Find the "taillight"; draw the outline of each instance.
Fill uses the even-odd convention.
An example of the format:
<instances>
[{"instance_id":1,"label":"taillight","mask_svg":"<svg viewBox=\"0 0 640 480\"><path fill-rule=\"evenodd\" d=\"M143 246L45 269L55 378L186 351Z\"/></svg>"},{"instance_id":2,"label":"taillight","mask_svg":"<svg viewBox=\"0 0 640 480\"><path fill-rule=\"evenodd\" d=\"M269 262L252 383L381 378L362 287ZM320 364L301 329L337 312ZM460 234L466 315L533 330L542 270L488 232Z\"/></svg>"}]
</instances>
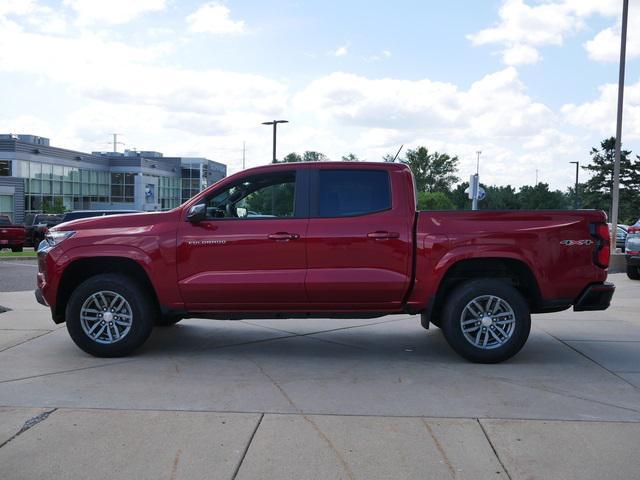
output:
<instances>
[{"instance_id":1,"label":"taillight","mask_svg":"<svg viewBox=\"0 0 640 480\"><path fill-rule=\"evenodd\" d=\"M594 263L601 268L608 268L610 260L610 243L609 228L606 223L590 224L591 235L596 238L594 256Z\"/></svg>"}]
</instances>

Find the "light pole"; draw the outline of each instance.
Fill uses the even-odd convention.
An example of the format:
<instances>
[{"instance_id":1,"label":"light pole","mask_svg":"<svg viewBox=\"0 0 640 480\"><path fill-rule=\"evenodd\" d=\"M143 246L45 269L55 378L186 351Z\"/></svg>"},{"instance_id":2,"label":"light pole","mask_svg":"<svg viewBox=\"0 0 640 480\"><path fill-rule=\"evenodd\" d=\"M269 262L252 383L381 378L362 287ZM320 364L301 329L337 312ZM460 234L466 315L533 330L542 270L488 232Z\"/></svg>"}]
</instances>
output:
<instances>
[{"instance_id":1,"label":"light pole","mask_svg":"<svg viewBox=\"0 0 640 480\"><path fill-rule=\"evenodd\" d=\"M575 180L575 188L574 192L575 198L575 209L579 209L579 195L578 191L579 185L579 161L572 161L568 163L574 164L576 165Z\"/></svg>"},{"instance_id":2,"label":"light pole","mask_svg":"<svg viewBox=\"0 0 640 480\"><path fill-rule=\"evenodd\" d=\"M479 180L479 166L481 151L476 151L477 157L477 167L475 176L472 176L472 183L470 183L470 188L473 193L472 204L472 210L478 210L478 193L480 187Z\"/></svg>"},{"instance_id":3,"label":"light pole","mask_svg":"<svg viewBox=\"0 0 640 480\"><path fill-rule=\"evenodd\" d=\"M273 125L273 152L272 163L277 163L276 154L276 150L277 128L277 124L284 123L290 123L286 120L274 120L270 122L264 122L261 124L266 125Z\"/></svg>"},{"instance_id":4,"label":"light pole","mask_svg":"<svg viewBox=\"0 0 640 480\"><path fill-rule=\"evenodd\" d=\"M629 0L623 0L622 24L621 29L621 41L619 71L618 98L615 152L614 174L612 190L612 212L610 238L610 243L611 251L615 253L616 245L616 238L618 219L619 195L619 180L620 168L621 146L622 123L625 68L627 31L628 13Z\"/></svg>"}]
</instances>

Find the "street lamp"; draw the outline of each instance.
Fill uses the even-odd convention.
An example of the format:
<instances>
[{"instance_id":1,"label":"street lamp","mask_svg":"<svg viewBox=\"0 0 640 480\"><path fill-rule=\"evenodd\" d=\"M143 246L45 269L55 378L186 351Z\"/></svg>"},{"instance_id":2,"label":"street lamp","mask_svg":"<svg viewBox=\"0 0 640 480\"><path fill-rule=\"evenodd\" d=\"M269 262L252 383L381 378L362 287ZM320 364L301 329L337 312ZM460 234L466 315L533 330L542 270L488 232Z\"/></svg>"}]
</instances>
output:
<instances>
[{"instance_id":1,"label":"street lamp","mask_svg":"<svg viewBox=\"0 0 640 480\"><path fill-rule=\"evenodd\" d=\"M574 164L576 165L575 180L575 188L574 192L575 196L575 209L579 209L579 196L578 192L579 180L579 161L572 161L568 163Z\"/></svg>"},{"instance_id":2,"label":"street lamp","mask_svg":"<svg viewBox=\"0 0 640 480\"><path fill-rule=\"evenodd\" d=\"M273 154L272 163L276 163L277 162L276 157L276 148L277 128L277 124L284 123L290 123L286 120L272 120L274 121L266 122L261 123L264 125L273 125Z\"/></svg>"},{"instance_id":3,"label":"street lamp","mask_svg":"<svg viewBox=\"0 0 640 480\"><path fill-rule=\"evenodd\" d=\"M628 15L628 10L629 0L623 0L622 24L621 29L621 40L619 70L617 117L616 131L615 156L612 191L612 200L611 237L610 241L611 251L615 253L616 245L616 238L618 219L619 195L619 179L620 169L621 147L622 122L623 110L623 102L625 71L626 48Z\"/></svg>"}]
</instances>

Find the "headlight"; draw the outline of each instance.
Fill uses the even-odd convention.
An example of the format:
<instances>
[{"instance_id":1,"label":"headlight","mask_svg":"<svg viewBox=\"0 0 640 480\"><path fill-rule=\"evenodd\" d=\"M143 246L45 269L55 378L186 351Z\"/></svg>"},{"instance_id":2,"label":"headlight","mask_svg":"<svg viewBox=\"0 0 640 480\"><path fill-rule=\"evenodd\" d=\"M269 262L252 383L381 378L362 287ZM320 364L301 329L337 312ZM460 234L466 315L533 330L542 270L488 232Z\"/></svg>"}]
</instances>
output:
<instances>
[{"instance_id":1,"label":"headlight","mask_svg":"<svg viewBox=\"0 0 640 480\"><path fill-rule=\"evenodd\" d=\"M53 247L58 245L70 237L75 234L75 231L49 231L45 236L45 240L49 246Z\"/></svg>"}]
</instances>

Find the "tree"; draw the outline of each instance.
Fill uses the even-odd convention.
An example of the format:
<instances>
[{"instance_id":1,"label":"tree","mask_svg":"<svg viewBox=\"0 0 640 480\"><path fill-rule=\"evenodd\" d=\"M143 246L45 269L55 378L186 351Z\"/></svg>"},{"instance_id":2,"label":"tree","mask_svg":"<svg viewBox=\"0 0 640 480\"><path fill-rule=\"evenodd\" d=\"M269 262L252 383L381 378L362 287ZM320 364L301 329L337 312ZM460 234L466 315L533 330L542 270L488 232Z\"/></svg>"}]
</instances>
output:
<instances>
[{"instance_id":1,"label":"tree","mask_svg":"<svg viewBox=\"0 0 640 480\"><path fill-rule=\"evenodd\" d=\"M509 185L505 186L485 186L483 185L486 195L485 199L479 202L479 208L483 210L515 210L520 209L520 202L516 190Z\"/></svg>"},{"instance_id":2,"label":"tree","mask_svg":"<svg viewBox=\"0 0 640 480\"><path fill-rule=\"evenodd\" d=\"M418 192L417 196L418 210L454 210L456 207L450 198L443 192Z\"/></svg>"},{"instance_id":3,"label":"tree","mask_svg":"<svg viewBox=\"0 0 640 480\"><path fill-rule=\"evenodd\" d=\"M360 161L360 160L355 154L351 153L350 153L345 156L342 156L341 159L343 161Z\"/></svg>"},{"instance_id":4,"label":"tree","mask_svg":"<svg viewBox=\"0 0 640 480\"><path fill-rule=\"evenodd\" d=\"M317 161L327 161L328 157L322 153L314 151L305 151L302 157L302 161L306 162Z\"/></svg>"},{"instance_id":5,"label":"tree","mask_svg":"<svg viewBox=\"0 0 640 480\"><path fill-rule=\"evenodd\" d=\"M612 198L613 174L615 158L615 137L611 137L602 141L599 149L594 147L591 151L591 163L582 168L592 173L591 179L580 185L581 199L581 205L585 208L595 208L604 210L610 213ZM640 212L640 162L630 159L631 151L621 150L620 166L619 217L621 222L626 223L635 221ZM640 160L640 156L635 158Z\"/></svg>"},{"instance_id":6,"label":"tree","mask_svg":"<svg viewBox=\"0 0 640 480\"><path fill-rule=\"evenodd\" d=\"M289 163L302 162L302 157L298 154L294 152L287 154L283 159L283 162Z\"/></svg>"},{"instance_id":7,"label":"tree","mask_svg":"<svg viewBox=\"0 0 640 480\"><path fill-rule=\"evenodd\" d=\"M565 209L569 207L570 203L568 198L559 190L549 191L549 185L545 183L539 183L534 186L523 186L518 194L520 208L527 210L544 209Z\"/></svg>"},{"instance_id":8,"label":"tree","mask_svg":"<svg viewBox=\"0 0 640 480\"><path fill-rule=\"evenodd\" d=\"M451 188L459 179L456 175L459 160L457 156L451 157L447 154L437 152L429 153L428 149L424 147L420 147L414 150L406 150L405 159L401 161L409 166L415 176L417 192L448 192Z\"/></svg>"},{"instance_id":9,"label":"tree","mask_svg":"<svg viewBox=\"0 0 640 480\"><path fill-rule=\"evenodd\" d=\"M66 210L63 203L63 199L60 197L54 197L53 205L50 204L48 200L44 200L42 205L42 209L43 213L48 214L63 214Z\"/></svg>"}]
</instances>

